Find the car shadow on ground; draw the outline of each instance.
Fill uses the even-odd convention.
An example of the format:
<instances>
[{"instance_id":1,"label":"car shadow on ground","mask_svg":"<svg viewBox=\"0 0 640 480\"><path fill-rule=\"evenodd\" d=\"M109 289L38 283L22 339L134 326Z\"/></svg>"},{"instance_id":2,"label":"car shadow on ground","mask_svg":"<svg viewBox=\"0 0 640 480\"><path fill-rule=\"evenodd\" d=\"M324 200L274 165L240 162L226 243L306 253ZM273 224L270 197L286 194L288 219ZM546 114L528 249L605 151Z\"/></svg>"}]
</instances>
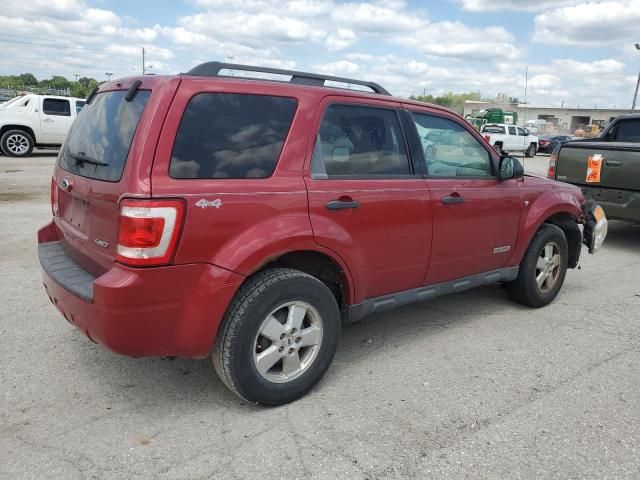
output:
<instances>
[{"instance_id":1,"label":"car shadow on ground","mask_svg":"<svg viewBox=\"0 0 640 480\"><path fill-rule=\"evenodd\" d=\"M134 359L113 354L92 343L76 331L70 331L83 377L97 384L98 389L125 402L140 406L141 402L155 410L169 408L180 402L197 403L206 409L215 406L236 411L258 408L247 404L230 392L218 378L210 359L148 358ZM436 335L449 328L465 328L469 322L483 322L483 315L505 314L505 306L514 309L525 308L508 301L505 289L498 285L493 285L398 308L391 311L373 315L357 323L348 324L343 327L340 343L333 363L326 376L314 390L326 388L341 375L356 375L378 355L384 355L384 348L404 350L432 335Z\"/></svg>"},{"instance_id":2,"label":"car shadow on ground","mask_svg":"<svg viewBox=\"0 0 640 480\"><path fill-rule=\"evenodd\" d=\"M616 220L610 220L609 222L608 233L602 248L604 252L609 248L622 249L635 252L639 252L640 242L640 224Z\"/></svg>"}]
</instances>

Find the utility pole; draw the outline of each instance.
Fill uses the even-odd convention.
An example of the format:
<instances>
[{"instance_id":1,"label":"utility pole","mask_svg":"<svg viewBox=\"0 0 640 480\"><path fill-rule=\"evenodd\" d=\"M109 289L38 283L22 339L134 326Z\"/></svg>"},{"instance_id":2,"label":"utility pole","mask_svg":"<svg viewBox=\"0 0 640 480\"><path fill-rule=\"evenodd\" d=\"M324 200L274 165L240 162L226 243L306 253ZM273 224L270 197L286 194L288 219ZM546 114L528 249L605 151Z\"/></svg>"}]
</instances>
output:
<instances>
[{"instance_id":1,"label":"utility pole","mask_svg":"<svg viewBox=\"0 0 640 480\"><path fill-rule=\"evenodd\" d=\"M111 72L105 72L106 77L107 76L109 82L111 80L111 76L114 74Z\"/></svg>"},{"instance_id":2,"label":"utility pole","mask_svg":"<svg viewBox=\"0 0 640 480\"><path fill-rule=\"evenodd\" d=\"M146 48L142 47L142 73L143 75L146 73L145 62L145 49Z\"/></svg>"},{"instance_id":3,"label":"utility pole","mask_svg":"<svg viewBox=\"0 0 640 480\"><path fill-rule=\"evenodd\" d=\"M79 74L75 74L75 73L73 74L75 78L75 81L77 84L78 80Z\"/></svg>"},{"instance_id":4,"label":"utility pole","mask_svg":"<svg viewBox=\"0 0 640 480\"><path fill-rule=\"evenodd\" d=\"M638 93L640 85L640 72L639 72L634 95L631 111L635 110ZM635 47L639 52L640 50L640 43L635 43Z\"/></svg>"}]
</instances>

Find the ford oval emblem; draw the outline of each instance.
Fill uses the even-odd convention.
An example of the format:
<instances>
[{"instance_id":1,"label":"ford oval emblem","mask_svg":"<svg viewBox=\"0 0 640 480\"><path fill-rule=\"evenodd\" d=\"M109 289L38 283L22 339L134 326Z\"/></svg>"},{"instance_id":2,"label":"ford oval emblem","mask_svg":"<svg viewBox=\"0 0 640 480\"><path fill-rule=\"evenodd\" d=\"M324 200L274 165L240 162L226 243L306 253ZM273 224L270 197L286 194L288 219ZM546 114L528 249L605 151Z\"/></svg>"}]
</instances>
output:
<instances>
[{"instance_id":1,"label":"ford oval emblem","mask_svg":"<svg viewBox=\"0 0 640 480\"><path fill-rule=\"evenodd\" d=\"M67 178L63 178L61 182L61 186L64 190L69 191L71 190L71 183Z\"/></svg>"}]
</instances>

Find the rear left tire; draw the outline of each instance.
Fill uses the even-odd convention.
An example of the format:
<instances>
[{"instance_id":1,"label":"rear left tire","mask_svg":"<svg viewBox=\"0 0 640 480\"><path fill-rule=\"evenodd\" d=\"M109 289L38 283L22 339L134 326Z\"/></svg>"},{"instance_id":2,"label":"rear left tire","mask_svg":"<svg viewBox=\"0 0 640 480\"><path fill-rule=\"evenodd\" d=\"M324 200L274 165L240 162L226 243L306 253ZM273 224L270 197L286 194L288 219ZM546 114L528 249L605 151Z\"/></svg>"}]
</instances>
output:
<instances>
[{"instance_id":1,"label":"rear left tire","mask_svg":"<svg viewBox=\"0 0 640 480\"><path fill-rule=\"evenodd\" d=\"M220 327L212 356L213 364L221 380L236 394L247 401L267 405L279 405L291 402L303 396L317 384L330 366L337 347L341 321L340 312L335 297L327 286L315 277L294 269L274 268L257 273L241 287L231 304Z\"/></svg>"},{"instance_id":2,"label":"rear left tire","mask_svg":"<svg viewBox=\"0 0 640 480\"><path fill-rule=\"evenodd\" d=\"M537 150L535 145L533 144L531 144L527 149L525 152L525 156L529 158L531 158L535 156Z\"/></svg>"}]
</instances>

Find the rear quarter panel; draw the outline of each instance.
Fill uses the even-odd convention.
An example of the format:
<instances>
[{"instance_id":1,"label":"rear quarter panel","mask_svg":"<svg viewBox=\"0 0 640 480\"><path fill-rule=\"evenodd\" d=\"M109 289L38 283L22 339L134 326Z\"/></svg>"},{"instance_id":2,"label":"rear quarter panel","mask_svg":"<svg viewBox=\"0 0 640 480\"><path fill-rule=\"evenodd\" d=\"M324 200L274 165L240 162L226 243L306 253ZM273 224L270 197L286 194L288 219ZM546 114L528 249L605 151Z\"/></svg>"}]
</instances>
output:
<instances>
[{"instance_id":1,"label":"rear quarter panel","mask_svg":"<svg viewBox=\"0 0 640 480\"><path fill-rule=\"evenodd\" d=\"M273 259L290 252L302 250L316 251L329 255L348 273L345 263L332 252L316 244L309 219L306 187L303 178L303 166L308 145L313 134L312 125L319 101L318 94L314 89L293 89L288 85L254 83L250 81L235 82L187 77L180 86L167 116L159 141L152 173L153 197L180 197L186 200L186 218L175 260L178 264L206 262L243 275L249 275ZM168 175L174 140L186 105L193 96L204 92L218 92L273 95L296 98L298 106L274 173L271 177L262 179L173 179ZM220 200L219 207L204 207L196 205L202 199L212 202Z\"/></svg>"}]
</instances>

